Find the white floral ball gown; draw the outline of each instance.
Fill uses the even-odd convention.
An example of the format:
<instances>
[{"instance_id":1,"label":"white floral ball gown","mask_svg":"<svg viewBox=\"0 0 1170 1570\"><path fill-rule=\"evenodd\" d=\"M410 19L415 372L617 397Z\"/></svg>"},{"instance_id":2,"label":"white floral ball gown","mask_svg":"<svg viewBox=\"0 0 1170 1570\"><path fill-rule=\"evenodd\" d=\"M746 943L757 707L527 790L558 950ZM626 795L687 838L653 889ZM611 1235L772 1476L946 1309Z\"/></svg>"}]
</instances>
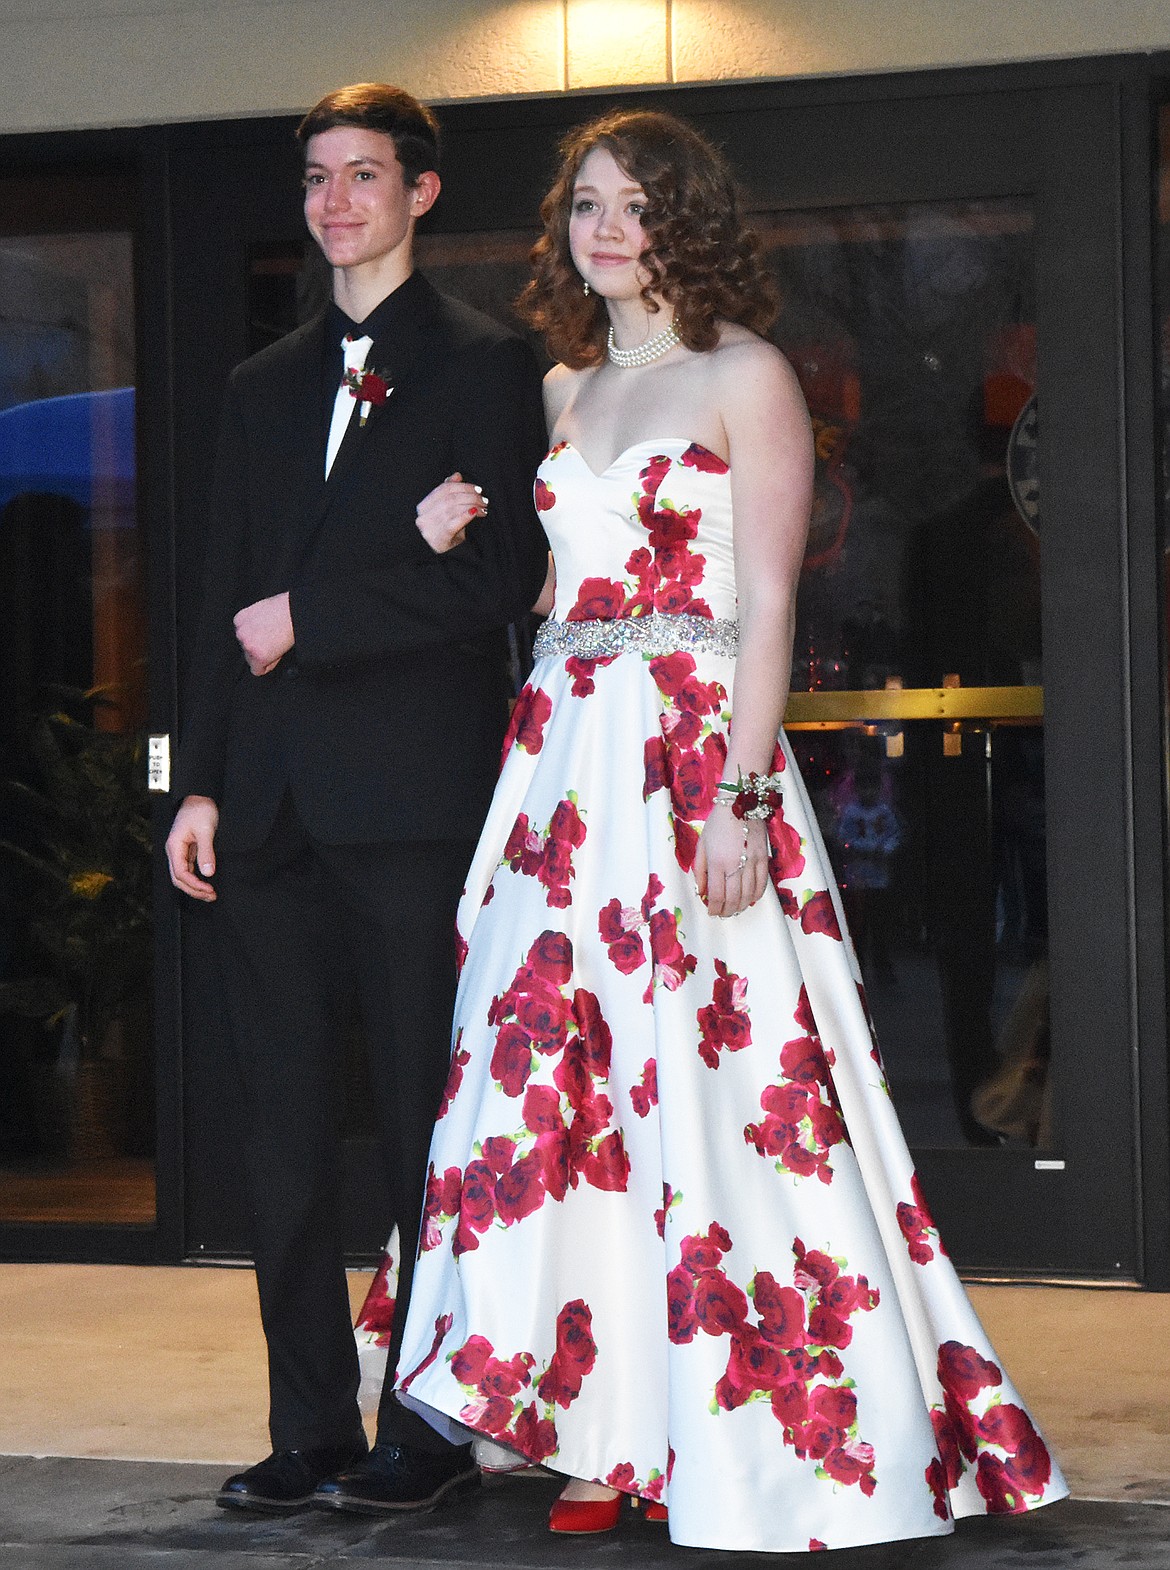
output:
<instances>
[{"instance_id":1,"label":"white floral ball gown","mask_svg":"<svg viewBox=\"0 0 1170 1570\"><path fill-rule=\"evenodd\" d=\"M954 1515L1025 1510L1065 1495L1065 1484L987 1340L929 1219L888 1093L827 858L801 781L783 740L784 812L771 823L772 885L757 906L732 919L711 918L693 887L694 850L724 765L734 670L736 605L729 470L719 458L687 440L656 439L631 446L600 476L565 442L548 454L535 485L557 564L557 603L513 719L505 765L458 915L466 956L458 995L450 1083L432 1144L426 1217L400 1370L402 1396L448 1434L473 1429L557 1470L668 1503L670 1537L686 1545L770 1551L832 1548L948 1532Z\"/></svg>"}]
</instances>

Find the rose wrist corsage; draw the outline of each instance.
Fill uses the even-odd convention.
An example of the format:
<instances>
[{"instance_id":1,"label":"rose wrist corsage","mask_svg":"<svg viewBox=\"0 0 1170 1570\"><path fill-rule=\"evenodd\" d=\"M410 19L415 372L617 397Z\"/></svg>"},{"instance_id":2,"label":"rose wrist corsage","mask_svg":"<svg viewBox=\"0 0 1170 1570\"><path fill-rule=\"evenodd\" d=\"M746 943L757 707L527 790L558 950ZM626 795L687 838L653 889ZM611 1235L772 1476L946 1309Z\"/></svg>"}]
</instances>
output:
<instances>
[{"instance_id":1,"label":"rose wrist corsage","mask_svg":"<svg viewBox=\"0 0 1170 1570\"><path fill-rule=\"evenodd\" d=\"M750 771L746 776L739 770L737 781L720 781L717 786L716 805L729 805L734 816L745 821L766 821L782 807L781 774L761 775Z\"/></svg>"}]
</instances>

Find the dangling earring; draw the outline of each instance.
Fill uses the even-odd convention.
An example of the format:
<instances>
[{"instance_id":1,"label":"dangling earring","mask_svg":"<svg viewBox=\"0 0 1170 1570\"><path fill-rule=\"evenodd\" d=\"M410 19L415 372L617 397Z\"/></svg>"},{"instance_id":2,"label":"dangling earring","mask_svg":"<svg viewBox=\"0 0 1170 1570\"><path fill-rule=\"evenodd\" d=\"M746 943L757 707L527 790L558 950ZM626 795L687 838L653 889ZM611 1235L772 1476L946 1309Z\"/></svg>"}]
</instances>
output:
<instances>
[{"instance_id":1,"label":"dangling earring","mask_svg":"<svg viewBox=\"0 0 1170 1570\"><path fill-rule=\"evenodd\" d=\"M587 280L583 282L583 293L585 297L589 297L591 293L591 288L589 283Z\"/></svg>"}]
</instances>

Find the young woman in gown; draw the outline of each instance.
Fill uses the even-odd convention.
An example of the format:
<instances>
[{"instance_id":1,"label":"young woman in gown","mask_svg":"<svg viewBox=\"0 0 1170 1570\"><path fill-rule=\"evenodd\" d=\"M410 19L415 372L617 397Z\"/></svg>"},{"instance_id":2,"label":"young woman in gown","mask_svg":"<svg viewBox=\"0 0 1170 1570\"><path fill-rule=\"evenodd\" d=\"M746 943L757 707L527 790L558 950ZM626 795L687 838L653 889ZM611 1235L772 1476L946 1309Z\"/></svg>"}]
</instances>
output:
<instances>
[{"instance_id":1,"label":"young woman in gown","mask_svg":"<svg viewBox=\"0 0 1170 1570\"><path fill-rule=\"evenodd\" d=\"M447 1093L432 1145L427 1207L403 1355L400 1396L445 1431L473 1431L569 1477L549 1523L555 1531L598 1531L614 1525L623 1495L639 1498L681 1544L766 1551L832 1548L948 1532L956 1515L1025 1510L1063 1496L1066 1487L971 1309L925 1208L886 1086L836 888L808 800L781 731L813 474L809 419L790 365L760 334L773 318L772 296L723 160L693 129L661 113L615 112L568 137L524 303L560 360L545 382L552 446L535 482L556 568L533 672L517 704L497 792L459 912L463 964ZM458 481L420 508L420 526L436 550L456 544L482 502Z\"/></svg>"}]
</instances>

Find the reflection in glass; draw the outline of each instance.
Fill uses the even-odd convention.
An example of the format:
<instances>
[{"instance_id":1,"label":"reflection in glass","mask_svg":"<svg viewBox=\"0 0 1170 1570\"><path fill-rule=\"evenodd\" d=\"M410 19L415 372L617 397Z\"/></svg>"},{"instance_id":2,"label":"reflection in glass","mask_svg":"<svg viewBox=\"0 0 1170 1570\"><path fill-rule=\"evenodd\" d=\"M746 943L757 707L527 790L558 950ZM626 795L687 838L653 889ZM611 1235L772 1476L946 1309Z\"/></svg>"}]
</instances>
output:
<instances>
[{"instance_id":1,"label":"reflection in glass","mask_svg":"<svg viewBox=\"0 0 1170 1570\"><path fill-rule=\"evenodd\" d=\"M517 330L524 330L511 307L529 277L528 257L537 231L502 231L486 233L454 234L419 233L414 250L420 268L437 288ZM330 285L328 269L316 245L308 238L296 244L279 243L254 247L249 257L248 300L247 304L250 352L255 352L312 318L328 302Z\"/></svg>"},{"instance_id":2,"label":"reflection in glass","mask_svg":"<svg viewBox=\"0 0 1170 1570\"><path fill-rule=\"evenodd\" d=\"M153 1222L154 1212L151 1010L150 832L140 731L146 720L145 561L135 508L134 319L132 240L122 232L17 236L0 239L0 837L0 1221Z\"/></svg>"},{"instance_id":3,"label":"reflection in glass","mask_svg":"<svg viewBox=\"0 0 1170 1570\"><path fill-rule=\"evenodd\" d=\"M813 417L817 454L816 501L798 608L793 690L857 692L855 719L790 729L838 875L899 1108L912 1144L1050 1144L1043 732L1038 715L943 723L910 717L867 723L865 690L1041 687L1039 508L1035 482L1036 364L1032 222L1028 205L1014 199L767 215L764 233L784 299L775 337L796 368Z\"/></svg>"}]
</instances>

